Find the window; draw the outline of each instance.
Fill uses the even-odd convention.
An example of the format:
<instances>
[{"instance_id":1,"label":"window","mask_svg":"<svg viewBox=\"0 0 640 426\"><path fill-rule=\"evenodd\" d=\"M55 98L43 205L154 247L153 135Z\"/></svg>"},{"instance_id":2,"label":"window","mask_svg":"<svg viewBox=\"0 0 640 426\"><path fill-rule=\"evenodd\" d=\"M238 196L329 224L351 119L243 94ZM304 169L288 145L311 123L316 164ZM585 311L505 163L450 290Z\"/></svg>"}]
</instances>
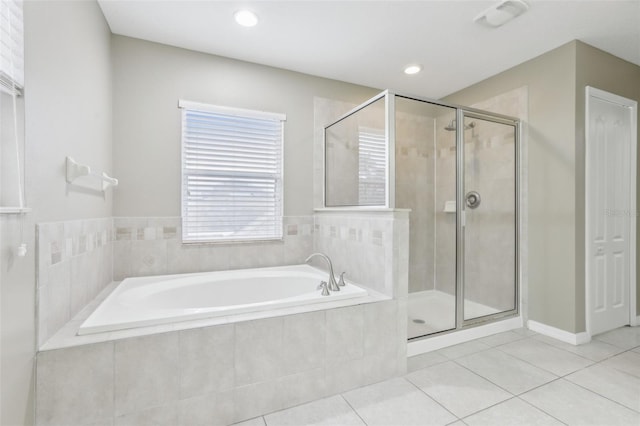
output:
<instances>
[{"instance_id":1,"label":"window","mask_svg":"<svg viewBox=\"0 0 640 426\"><path fill-rule=\"evenodd\" d=\"M18 99L22 93L24 83L23 22L23 6L22 1L12 0L0 0L0 149L0 214L8 214L23 213L29 211L25 206L24 177L24 101Z\"/></svg>"},{"instance_id":2,"label":"window","mask_svg":"<svg viewBox=\"0 0 640 426\"><path fill-rule=\"evenodd\" d=\"M223 107L180 101L179 105L182 110L182 238L184 243L281 239L283 234L282 215L282 170L283 124L286 119L285 115Z\"/></svg>"},{"instance_id":3,"label":"window","mask_svg":"<svg viewBox=\"0 0 640 426\"><path fill-rule=\"evenodd\" d=\"M20 92L23 87L24 83L23 22L23 8L22 1L14 0L2 0L0 3L0 89L11 94Z\"/></svg>"},{"instance_id":4,"label":"window","mask_svg":"<svg viewBox=\"0 0 640 426\"><path fill-rule=\"evenodd\" d=\"M360 127L358 133L359 142L358 147L358 197L359 205L385 205L386 183L386 143L384 131L380 129L376 129Z\"/></svg>"}]
</instances>

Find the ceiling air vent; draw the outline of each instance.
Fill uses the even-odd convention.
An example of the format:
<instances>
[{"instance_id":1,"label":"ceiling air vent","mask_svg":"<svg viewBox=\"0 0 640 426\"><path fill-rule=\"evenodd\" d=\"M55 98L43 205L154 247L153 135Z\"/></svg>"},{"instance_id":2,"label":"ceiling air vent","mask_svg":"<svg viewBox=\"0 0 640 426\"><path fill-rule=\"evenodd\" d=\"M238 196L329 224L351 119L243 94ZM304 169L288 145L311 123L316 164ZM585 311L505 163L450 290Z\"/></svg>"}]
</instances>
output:
<instances>
[{"instance_id":1,"label":"ceiling air vent","mask_svg":"<svg viewBox=\"0 0 640 426\"><path fill-rule=\"evenodd\" d=\"M527 11L529 7L527 3L521 0L504 0L499 3L485 10L474 18L474 22L489 27L495 28L503 25L514 18Z\"/></svg>"}]
</instances>

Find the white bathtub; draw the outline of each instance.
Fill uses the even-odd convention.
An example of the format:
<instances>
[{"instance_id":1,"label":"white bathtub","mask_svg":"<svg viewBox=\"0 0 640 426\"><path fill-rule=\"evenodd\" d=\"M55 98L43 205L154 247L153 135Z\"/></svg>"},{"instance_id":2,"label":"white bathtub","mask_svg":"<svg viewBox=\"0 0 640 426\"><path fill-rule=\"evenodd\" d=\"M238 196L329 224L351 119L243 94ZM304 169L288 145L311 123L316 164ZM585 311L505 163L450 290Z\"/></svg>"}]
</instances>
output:
<instances>
[{"instance_id":1,"label":"white bathtub","mask_svg":"<svg viewBox=\"0 0 640 426\"><path fill-rule=\"evenodd\" d=\"M368 292L347 280L347 285L327 296L322 296L317 287L320 282L328 279L328 273L307 265L289 266L202 273L132 278L125 279L116 288L98 307L78 329L80 335L197 319L326 302L366 296Z\"/></svg>"}]
</instances>

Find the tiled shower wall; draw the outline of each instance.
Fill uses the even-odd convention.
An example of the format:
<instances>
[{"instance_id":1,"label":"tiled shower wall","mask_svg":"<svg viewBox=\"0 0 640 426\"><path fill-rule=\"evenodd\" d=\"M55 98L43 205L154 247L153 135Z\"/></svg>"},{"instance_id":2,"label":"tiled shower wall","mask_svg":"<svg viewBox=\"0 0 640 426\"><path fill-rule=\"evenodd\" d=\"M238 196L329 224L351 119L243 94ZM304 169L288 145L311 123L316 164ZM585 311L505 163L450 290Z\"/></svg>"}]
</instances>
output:
<instances>
[{"instance_id":1,"label":"tiled shower wall","mask_svg":"<svg viewBox=\"0 0 640 426\"><path fill-rule=\"evenodd\" d=\"M43 223L37 224L37 245L38 249L37 264L37 282L38 346L42 345L113 280L113 220L109 218L61 222Z\"/></svg>"},{"instance_id":2,"label":"tiled shower wall","mask_svg":"<svg viewBox=\"0 0 640 426\"><path fill-rule=\"evenodd\" d=\"M395 197L396 207L411 210L409 227L415 231L410 233L409 292L415 292L434 289L435 274L434 249L435 232L434 207L433 202L435 194L434 178L436 165L434 153L434 119L425 114L410 113L402 110L411 107L417 109L413 100L396 100L396 130L395 153L396 164L395 171Z\"/></svg>"},{"instance_id":3,"label":"tiled shower wall","mask_svg":"<svg viewBox=\"0 0 640 426\"><path fill-rule=\"evenodd\" d=\"M456 211L445 211L445 203L450 202L456 203L456 131L446 131L445 127L456 117L452 113L438 117L435 121L436 154L435 195L434 199L435 207L435 226L436 232L434 241L435 247L435 289L452 295L456 295Z\"/></svg>"},{"instance_id":4,"label":"tiled shower wall","mask_svg":"<svg viewBox=\"0 0 640 426\"><path fill-rule=\"evenodd\" d=\"M528 161L527 132L523 131L519 142L520 154L520 189L519 208L520 220L518 235L520 251L518 261L520 268L520 297L521 303L526 304L527 296L527 248L528 234L527 227L528 201L527 167ZM489 280L470 287L464 290L469 298L480 303L490 305L490 300L497 302L498 307L511 306L513 298L513 275L508 275L511 270L494 265L484 272L485 276L496 277L495 283ZM528 119L528 88L523 86L475 104L471 107L520 118L522 126L526 126ZM479 154L485 157L479 157L480 164L490 161L501 166L493 173L495 179L492 183L498 192L502 186L500 180L506 176L510 176L511 181L513 175L504 169L510 163L505 160L510 154L510 146L504 144L504 139L498 134L491 138L485 139ZM504 258L514 258L514 241L505 240L493 242L493 247L505 254ZM500 230L494 219L486 218L480 218L480 225L486 228L487 235ZM481 255L475 259L475 265L471 265L479 270L485 266ZM505 209L498 208L496 217L501 217ZM513 215L509 215L504 221L514 221ZM526 309L522 309L521 313L526 314ZM510 235L507 231L501 235Z\"/></svg>"},{"instance_id":5,"label":"tiled shower wall","mask_svg":"<svg viewBox=\"0 0 640 426\"><path fill-rule=\"evenodd\" d=\"M511 308L514 299L513 270L515 243L513 235L514 212L512 203L514 178L513 143L512 134L505 135L495 131L486 124L476 120L476 127L465 131L465 136L468 140L466 147L466 163L467 181L475 177L474 186L479 192L488 194L494 202L488 215L481 215L473 225L477 234L472 242L474 255L467 258L467 270L469 277L466 282L465 293L466 299L500 309ZM456 229L455 214L443 212L442 207L447 200L455 200L455 173L456 157L454 132L448 132L444 130L452 117L442 117L436 120L437 165L436 176L436 289L451 294L456 294L455 262L456 244ZM471 106L479 109L520 118L525 124L528 117L528 87L520 87ZM526 175L526 138L520 139L520 225L519 234L521 251L518 261L521 268L521 294L526 295L526 253L521 249L526 249L527 184L524 179ZM498 264L490 259L495 250L499 250L508 261ZM474 215L484 210L480 209Z\"/></svg>"}]
</instances>

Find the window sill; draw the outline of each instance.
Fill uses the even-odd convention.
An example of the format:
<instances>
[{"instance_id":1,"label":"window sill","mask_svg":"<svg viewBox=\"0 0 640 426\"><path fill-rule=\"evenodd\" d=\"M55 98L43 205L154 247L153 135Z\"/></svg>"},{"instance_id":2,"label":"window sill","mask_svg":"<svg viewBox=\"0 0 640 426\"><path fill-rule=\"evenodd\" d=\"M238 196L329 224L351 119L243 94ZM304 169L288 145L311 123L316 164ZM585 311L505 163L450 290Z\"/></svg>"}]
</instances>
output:
<instances>
[{"instance_id":1,"label":"window sill","mask_svg":"<svg viewBox=\"0 0 640 426\"><path fill-rule=\"evenodd\" d=\"M411 209L389 208L385 207L365 206L347 206L343 207L333 207L315 208L314 212L318 213L329 212L361 212L374 213L381 212L379 213L407 212L411 212Z\"/></svg>"},{"instance_id":2,"label":"window sill","mask_svg":"<svg viewBox=\"0 0 640 426\"><path fill-rule=\"evenodd\" d=\"M230 245L253 244L284 243L284 237L277 237L275 238L261 239L239 240L231 240L209 241L181 241L182 245L187 246L201 246L224 245Z\"/></svg>"},{"instance_id":3,"label":"window sill","mask_svg":"<svg viewBox=\"0 0 640 426\"><path fill-rule=\"evenodd\" d=\"M24 214L29 213L33 210L32 209L27 207L0 207L0 214Z\"/></svg>"}]
</instances>

